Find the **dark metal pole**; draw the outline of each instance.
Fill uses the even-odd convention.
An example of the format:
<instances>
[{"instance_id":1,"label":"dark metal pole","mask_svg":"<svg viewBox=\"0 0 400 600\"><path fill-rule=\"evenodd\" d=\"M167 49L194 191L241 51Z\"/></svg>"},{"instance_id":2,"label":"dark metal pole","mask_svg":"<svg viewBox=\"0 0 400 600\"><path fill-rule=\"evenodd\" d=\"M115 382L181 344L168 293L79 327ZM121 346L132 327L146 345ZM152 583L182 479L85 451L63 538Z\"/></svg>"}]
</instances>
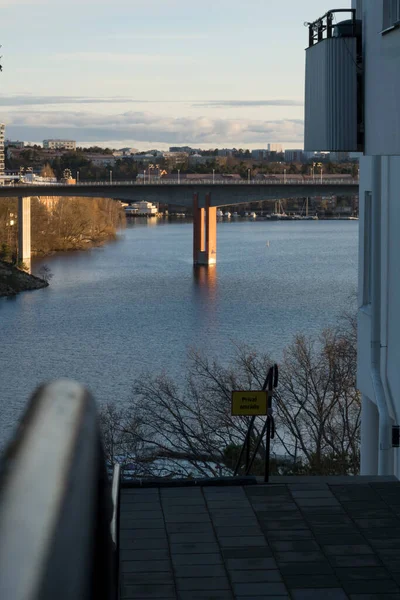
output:
<instances>
[{"instance_id":1,"label":"dark metal pole","mask_svg":"<svg viewBox=\"0 0 400 600\"><path fill-rule=\"evenodd\" d=\"M265 467L264 482L267 483L269 482L269 472L270 444L270 435L271 431L270 422L270 417L268 414L267 418L266 429L266 454Z\"/></svg>"}]
</instances>

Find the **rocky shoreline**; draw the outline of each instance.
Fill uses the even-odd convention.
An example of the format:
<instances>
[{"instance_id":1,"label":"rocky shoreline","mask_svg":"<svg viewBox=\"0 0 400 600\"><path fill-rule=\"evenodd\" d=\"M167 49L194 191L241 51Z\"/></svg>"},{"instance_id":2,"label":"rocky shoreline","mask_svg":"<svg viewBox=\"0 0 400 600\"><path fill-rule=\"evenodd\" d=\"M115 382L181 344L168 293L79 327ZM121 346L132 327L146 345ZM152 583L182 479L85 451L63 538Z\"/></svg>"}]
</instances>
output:
<instances>
[{"instance_id":1,"label":"rocky shoreline","mask_svg":"<svg viewBox=\"0 0 400 600\"><path fill-rule=\"evenodd\" d=\"M4 261L0 261L0 297L11 296L18 294L19 292L44 288L49 285L47 281L27 273Z\"/></svg>"}]
</instances>

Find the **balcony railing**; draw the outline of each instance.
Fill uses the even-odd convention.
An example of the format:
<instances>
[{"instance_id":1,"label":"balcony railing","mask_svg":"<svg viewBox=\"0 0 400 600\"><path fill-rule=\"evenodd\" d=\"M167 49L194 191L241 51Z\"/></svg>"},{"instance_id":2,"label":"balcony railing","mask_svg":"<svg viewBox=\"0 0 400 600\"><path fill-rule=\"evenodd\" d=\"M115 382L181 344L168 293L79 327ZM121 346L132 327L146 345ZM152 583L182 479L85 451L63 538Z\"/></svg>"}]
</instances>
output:
<instances>
[{"instance_id":1,"label":"balcony railing","mask_svg":"<svg viewBox=\"0 0 400 600\"><path fill-rule=\"evenodd\" d=\"M14 439L7 450L1 465L0 492L0 598L10 600L115 600L117 596L118 548L119 470L115 471L112 490L112 495L101 443L95 403L87 391L75 382L61 380L39 388L32 398Z\"/></svg>"},{"instance_id":2,"label":"balcony railing","mask_svg":"<svg viewBox=\"0 0 400 600\"><path fill-rule=\"evenodd\" d=\"M326 38L331 38L334 32L334 28L339 24L334 25L334 18L337 13L351 13L352 16L350 26L351 31L349 32L354 38L356 35L356 9L334 9L336 10L331 10L318 19L311 23L306 23L309 30L309 47L310 47Z\"/></svg>"}]
</instances>

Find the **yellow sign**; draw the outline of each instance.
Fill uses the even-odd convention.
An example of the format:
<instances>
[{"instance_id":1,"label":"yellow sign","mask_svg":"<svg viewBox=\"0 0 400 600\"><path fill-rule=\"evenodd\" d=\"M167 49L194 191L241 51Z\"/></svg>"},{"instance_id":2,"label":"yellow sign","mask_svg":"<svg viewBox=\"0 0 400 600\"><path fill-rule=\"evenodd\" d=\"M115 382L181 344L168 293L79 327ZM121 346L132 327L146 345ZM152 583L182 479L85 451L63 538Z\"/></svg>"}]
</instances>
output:
<instances>
[{"instance_id":1,"label":"yellow sign","mask_svg":"<svg viewBox=\"0 0 400 600\"><path fill-rule=\"evenodd\" d=\"M232 416L264 416L268 414L269 403L268 400L268 395L267 391L232 391Z\"/></svg>"}]
</instances>

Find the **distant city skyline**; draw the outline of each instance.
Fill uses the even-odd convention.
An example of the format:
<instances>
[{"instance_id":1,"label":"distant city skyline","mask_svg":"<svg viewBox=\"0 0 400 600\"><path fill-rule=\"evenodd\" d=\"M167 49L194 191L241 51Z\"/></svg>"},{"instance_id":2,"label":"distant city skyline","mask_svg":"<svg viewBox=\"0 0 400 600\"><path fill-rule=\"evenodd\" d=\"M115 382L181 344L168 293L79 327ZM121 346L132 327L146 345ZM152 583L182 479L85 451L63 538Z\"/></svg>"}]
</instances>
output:
<instances>
[{"instance_id":1,"label":"distant city skyline","mask_svg":"<svg viewBox=\"0 0 400 600\"><path fill-rule=\"evenodd\" d=\"M149 0L144 4L134 0L116 0L112 5L104 0L58 2L58 10L50 0L2 0L2 6L6 7L2 20L3 71L0 75L0 120L6 124L6 137L37 143L47 138L77 139L78 145L133 146L143 150L154 148L164 150L173 145L188 145L203 149L217 147L266 148L268 143L281 143L284 148L301 148L303 144L304 49L307 44L307 32L302 23L316 19L332 6L327 0L290 1L283 4L249 0L245 7L237 0L204 1L196 5L178 0Z\"/></svg>"}]
</instances>

